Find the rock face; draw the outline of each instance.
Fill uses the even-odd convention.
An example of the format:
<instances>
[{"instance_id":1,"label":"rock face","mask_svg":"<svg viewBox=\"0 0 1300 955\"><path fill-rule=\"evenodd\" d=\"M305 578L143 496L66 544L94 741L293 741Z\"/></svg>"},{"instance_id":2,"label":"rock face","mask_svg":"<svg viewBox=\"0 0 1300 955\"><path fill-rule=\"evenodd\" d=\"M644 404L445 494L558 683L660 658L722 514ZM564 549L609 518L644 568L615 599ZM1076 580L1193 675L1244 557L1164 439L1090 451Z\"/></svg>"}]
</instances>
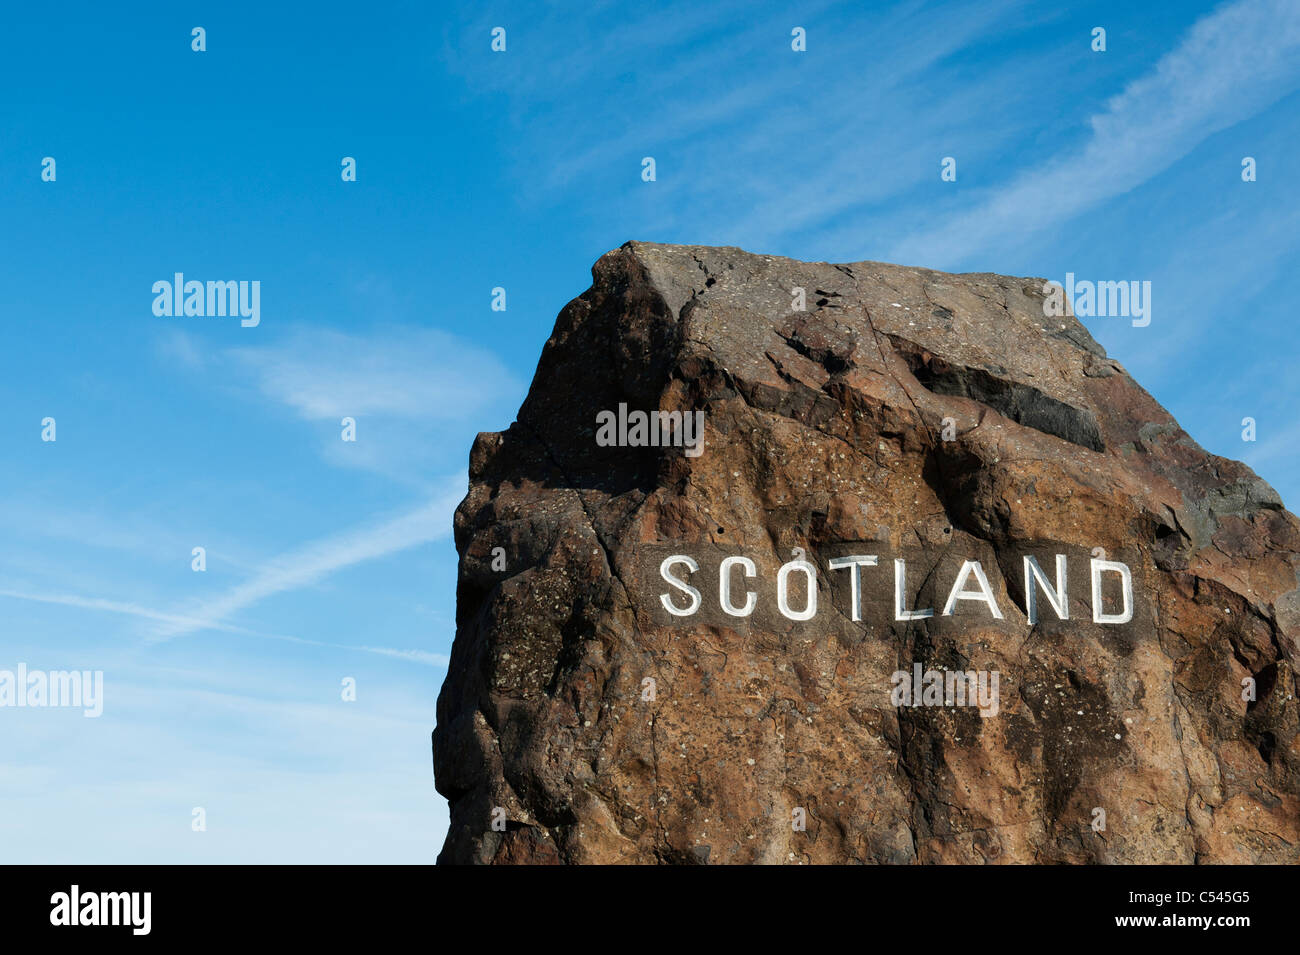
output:
<instances>
[{"instance_id":1,"label":"rock face","mask_svg":"<svg viewBox=\"0 0 1300 955\"><path fill-rule=\"evenodd\" d=\"M593 287L562 310L518 419L505 433L480 434L471 453L469 493L454 516L460 563L456 636L432 742L436 784L452 809L442 863L1292 863L1300 861L1300 714L1297 709L1300 523L1248 467L1204 452L1072 316L1045 317L1043 280L951 274L873 263L807 263L725 249L629 243L595 263ZM634 417L645 412L703 412L703 445L645 446ZM988 691L977 708L945 686L928 695L932 674L968 674Z\"/></svg>"}]
</instances>

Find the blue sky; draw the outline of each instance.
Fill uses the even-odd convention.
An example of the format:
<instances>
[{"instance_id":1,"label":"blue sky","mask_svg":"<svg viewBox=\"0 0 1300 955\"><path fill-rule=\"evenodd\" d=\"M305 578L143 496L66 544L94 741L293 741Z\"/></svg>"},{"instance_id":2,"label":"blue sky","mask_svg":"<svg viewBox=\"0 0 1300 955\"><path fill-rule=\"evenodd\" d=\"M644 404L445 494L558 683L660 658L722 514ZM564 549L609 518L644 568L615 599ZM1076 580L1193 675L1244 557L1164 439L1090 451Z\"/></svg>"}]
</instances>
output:
<instances>
[{"instance_id":1,"label":"blue sky","mask_svg":"<svg viewBox=\"0 0 1300 955\"><path fill-rule=\"evenodd\" d=\"M956 271L1152 281L1152 324L1088 318L1093 335L1209 450L1250 463L1295 506L1300 356L1285 281L1300 273L1300 10L1291 0L1043 5L982 0L977 3L474 4L315 5L309 13L246 3L16 6L0 36L0 440L0 668L104 670L104 716L85 720L77 710L0 709L0 862L431 862L445 833L445 806L432 787L428 736L454 630L455 555L449 531L474 433L509 425L559 308L588 285L591 262L627 239L727 245L805 259L890 261ZM153 315L151 286L179 271L191 279L260 281L262 321ZM507 52L490 51L492 27L507 28ZM957 182L940 181L942 157L957 158ZM490 310L492 287L507 288L507 311ZM1242 157L1257 159L1258 181L1241 181ZM342 157L356 157L357 182L341 181ZM356 418L357 441L340 440L342 417ZM207 571L191 570L192 547L206 547ZM641 181L642 157L655 157L657 181ZM807 30L807 52L790 49L793 27ZM1258 442L1241 439L1245 416L1257 419ZM207 831L191 831L192 808L206 809ZM190 50L194 26L206 29L206 52ZM57 441L41 441L43 418L56 418ZM1107 29L1106 52L1090 49L1095 26ZM56 181L40 178L45 156L56 159ZM356 702L340 699L345 677L356 680Z\"/></svg>"}]
</instances>

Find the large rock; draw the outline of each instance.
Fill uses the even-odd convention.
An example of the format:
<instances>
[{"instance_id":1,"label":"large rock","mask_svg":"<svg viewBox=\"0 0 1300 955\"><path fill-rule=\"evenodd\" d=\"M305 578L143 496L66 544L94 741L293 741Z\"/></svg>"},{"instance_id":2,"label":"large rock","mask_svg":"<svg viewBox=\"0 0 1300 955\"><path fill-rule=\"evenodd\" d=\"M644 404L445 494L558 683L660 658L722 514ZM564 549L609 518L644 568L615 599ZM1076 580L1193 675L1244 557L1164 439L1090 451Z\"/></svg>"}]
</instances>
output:
<instances>
[{"instance_id":1,"label":"large rock","mask_svg":"<svg viewBox=\"0 0 1300 955\"><path fill-rule=\"evenodd\" d=\"M460 563L456 636L433 739L436 788L450 800L451 828L439 862L882 862L1300 862L1300 740L1296 696L1300 524L1247 466L1205 453L1072 316L1045 318L1043 281L872 264L806 263L730 249L629 243L596 262L593 287L562 310L518 419L506 432L480 435L471 453L469 493L454 516ZM683 447L607 447L597 442L598 414L626 411L704 411L703 453ZM916 705L894 695L896 681L911 687L913 668L999 676L997 706ZM1057 553L1067 560L1068 619L1060 620L1037 583L1037 624L1028 623L1024 555L1033 555L1054 587ZM753 560L755 576L731 566L732 603L757 595L752 617L732 616L720 607L719 562L729 555ZM817 613L804 621L806 572L787 568L789 615L778 608L777 575L801 550L815 569ZM1122 610L1121 575L1099 563L1100 597L1091 593L1094 556L1131 568L1133 620L1095 623ZM952 589L981 594L966 561L979 561L992 594L941 613ZM854 620L851 572L828 564L848 554L878 558L860 569L860 620ZM691 556L668 570L701 592L697 612L677 617L692 601L659 572L671 555ZM896 620L895 560L904 560L903 610L934 608L929 619Z\"/></svg>"}]
</instances>

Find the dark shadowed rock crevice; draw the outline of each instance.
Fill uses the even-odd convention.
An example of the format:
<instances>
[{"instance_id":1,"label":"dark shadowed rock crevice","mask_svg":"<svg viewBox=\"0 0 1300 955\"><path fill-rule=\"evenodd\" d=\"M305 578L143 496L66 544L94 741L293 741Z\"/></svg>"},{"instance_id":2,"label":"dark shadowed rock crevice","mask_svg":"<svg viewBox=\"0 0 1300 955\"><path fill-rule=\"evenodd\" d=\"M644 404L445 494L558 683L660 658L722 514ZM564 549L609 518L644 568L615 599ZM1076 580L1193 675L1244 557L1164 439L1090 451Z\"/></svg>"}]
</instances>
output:
<instances>
[{"instance_id":1,"label":"dark shadowed rock crevice","mask_svg":"<svg viewBox=\"0 0 1300 955\"><path fill-rule=\"evenodd\" d=\"M877 263L806 263L731 249L628 243L595 263L592 287L562 309L515 424L474 442L468 494L454 516L459 569L457 631L434 732L435 784L451 805L451 828L439 861L458 863L760 863L1300 862L1300 726L1296 698L1300 524L1247 466L1204 452L1073 317L1044 317L1042 279L949 274ZM596 415L622 406L638 412L704 412L703 454L681 447L601 446ZM924 670L999 674L996 714L961 706L896 704L893 674ZM1120 625L1094 621L1091 559L1123 562L1133 577L1132 620ZM1068 559L1067 620L1046 609L1031 625L1024 583L1026 554L1051 577L1058 553ZM806 622L780 613L775 585L782 565L802 558L813 564L818 613ZM686 600L661 574L661 561L676 554L698 561L699 612L673 617L660 598ZM966 561L979 561L1000 619L980 600L961 599L952 615L940 613ZM720 609L720 561L733 555L753 560L755 576L731 569L735 598L757 597L750 618ZM847 572L830 561L866 553L879 561L861 571L861 619L854 619ZM895 619L895 560L904 561L906 608L934 608L931 618ZM1109 614L1123 604L1114 573L1095 601ZM808 600L800 574L793 602Z\"/></svg>"}]
</instances>

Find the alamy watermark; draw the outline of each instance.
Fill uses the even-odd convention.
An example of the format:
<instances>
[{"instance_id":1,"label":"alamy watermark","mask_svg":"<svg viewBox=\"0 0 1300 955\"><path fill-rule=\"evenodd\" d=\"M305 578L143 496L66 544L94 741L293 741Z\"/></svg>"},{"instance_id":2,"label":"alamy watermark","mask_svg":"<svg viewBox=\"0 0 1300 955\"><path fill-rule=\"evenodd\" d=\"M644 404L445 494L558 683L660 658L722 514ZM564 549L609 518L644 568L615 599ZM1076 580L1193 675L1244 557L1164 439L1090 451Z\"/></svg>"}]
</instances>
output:
<instances>
[{"instance_id":1,"label":"alamy watermark","mask_svg":"<svg viewBox=\"0 0 1300 955\"><path fill-rule=\"evenodd\" d=\"M981 718L995 717L1000 710L1000 671L971 670L925 669L920 662L914 663L912 672L901 670L892 673L891 704L897 707L912 706L978 707Z\"/></svg>"},{"instance_id":2,"label":"alamy watermark","mask_svg":"<svg viewBox=\"0 0 1300 955\"><path fill-rule=\"evenodd\" d=\"M1068 272L1064 284L1053 281L1046 282L1043 287L1044 294L1043 313L1045 317L1060 317L1066 315L1078 317L1130 317L1134 327L1146 327L1151 322L1151 281L1086 281L1076 281L1074 273Z\"/></svg>"},{"instance_id":3,"label":"alamy watermark","mask_svg":"<svg viewBox=\"0 0 1300 955\"><path fill-rule=\"evenodd\" d=\"M704 412L700 410L683 412L677 411L628 411L627 403L620 403L617 411L603 410L596 414L596 444L601 447L683 447L686 457L698 457L703 451Z\"/></svg>"},{"instance_id":4,"label":"alamy watermark","mask_svg":"<svg viewBox=\"0 0 1300 955\"><path fill-rule=\"evenodd\" d=\"M82 708L84 718L96 718L102 715L104 699L103 690L103 671L52 671L28 670L26 663L19 663L16 671L0 670L0 707L33 708Z\"/></svg>"},{"instance_id":5,"label":"alamy watermark","mask_svg":"<svg viewBox=\"0 0 1300 955\"><path fill-rule=\"evenodd\" d=\"M72 884L68 892L56 892L50 898L51 909L49 920L52 926L63 927L89 926L93 927L110 926L130 927L135 936L149 935L151 931L151 911L152 893L148 891L114 892L82 891L80 885Z\"/></svg>"},{"instance_id":6,"label":"alamy watermark","mask_svg":"<svg viewBox=\"0 0 1300 955\"><path fill-rule=\"evenodd\" d=\"M260 281L186 281L182 273L174 273L173 281L161 280L153 283L152 290L155 296L152 307L154 315L162 317L182 316L193 317L214 317L241 316L241 327L256 327L260 322Z\"/></svg>"}]
</instances>

